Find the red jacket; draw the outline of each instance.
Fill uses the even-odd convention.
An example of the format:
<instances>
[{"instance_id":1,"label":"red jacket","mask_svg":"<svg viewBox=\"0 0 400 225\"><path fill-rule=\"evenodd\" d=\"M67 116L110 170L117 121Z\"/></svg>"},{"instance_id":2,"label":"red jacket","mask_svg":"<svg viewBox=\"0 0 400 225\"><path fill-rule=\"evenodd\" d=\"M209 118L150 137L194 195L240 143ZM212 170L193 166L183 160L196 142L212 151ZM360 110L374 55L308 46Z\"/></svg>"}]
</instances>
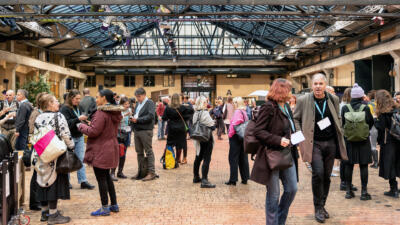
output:
<instances>
[{"instance_id":1,"label":"red jacket","mask_svg":"<svg viewBox=\"0 0 400 225\"><path fill-rule=\"evenodd\" d=\"M165 110L165 106L163 102L162 102L158 104L156 110L157 115L161 117L163 116Z\"/></svg>"},{"instance_id":2,"label":"red jacket","mask_svg":"<svg viewBox=\"0 0 400 225\"><path fill-rule=\"evenodd\" d=\"M117 138L118 127L122 118L121 111L123 110L123 106L111 105L105 105L103 106L99 106L97 110L93 115L92 120L90 126L85 124L80 124L78 129L84 134L88 136L86 151L84 159L84 163L94 167L105 169L115 168L118 166L119 158L119 150Z\"/></svg>"}]
</instances>

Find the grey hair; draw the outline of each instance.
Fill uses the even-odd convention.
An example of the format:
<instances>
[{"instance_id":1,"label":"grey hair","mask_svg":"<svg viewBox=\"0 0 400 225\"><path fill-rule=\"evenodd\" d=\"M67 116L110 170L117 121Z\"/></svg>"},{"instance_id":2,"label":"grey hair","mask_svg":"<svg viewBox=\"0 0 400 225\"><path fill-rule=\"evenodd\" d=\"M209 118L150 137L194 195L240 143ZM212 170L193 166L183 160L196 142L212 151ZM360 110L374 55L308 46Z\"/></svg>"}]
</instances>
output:
<instances>
[{"instance_id":1,"label":"grey hair","mask_svg":"<svg viewBox=\"0 0 400 225\"><path fill-rule=\"evenodd\" d=\"M87 88L86 87L83 91L83 94L86 95L90 94L90 90Z\"/></svg>"},{"instance_id":2,"label":"grey hair","mask_svg":"<svg viewBox=\"0 0 400 225\"><path fill-rule=\"evenodd\" d=\"M208 107L203 105L205 105L206 102L207 104L207 98L204 96L200 96L198 97L197 98L195 104L195 109L199 111L200 110L208 109L206 108Z\"/></svg>"},{"instance_id":3,"label":"grey hair","mask_svg":"<svg viewBox=\"0 0 400 225\"><path fill-rule=\"evenodd\" d=\"M322 79L325 83L327 83L327 79L325 75L322 73L317 73L313 75L312 78L312 82L313 82L318 79Z\"/></svg>"},{"instance_id":4,"label":"grey hair","mask_svg":"<svg viewBox=\"0 0 400 225\"><path fill-rule=\"evenodd\" d=\"M24 89L20 89L16 92L18 93L22 93L26 99L28 96L28 91Z\"/></svg>"},{"instance_id":5,"label":"grey hair","mask_svg":"<svg viewBox=\"0 0 400 225\"><path fill-rule=\"evenodd\" d=\"M233 99L233 103L236 109L245 110L246 110L246 106L243 99L240 97L236 97L234 98Z\"/></svg>"},{"instance_id":6,"label":"grey hair","mask_svg":"<svg viewBox=\"0 0 400 225\"><path fill-rule=\"evenodd\" d=\"M135 95L135 96L144 95L146 95L146 92L144 88L138 88L137 90L136 88Z\"/></svg>"},{"instance_id":7,"label":"grey hair","mask_svg":"<svg viewBox=\"0 0 400 225\"><path fill-rule=\"evenodd\" d=\"M14 91L10 89L10 90L7 91L6 94L14 94Z\"/></svg>"}]
</instances>

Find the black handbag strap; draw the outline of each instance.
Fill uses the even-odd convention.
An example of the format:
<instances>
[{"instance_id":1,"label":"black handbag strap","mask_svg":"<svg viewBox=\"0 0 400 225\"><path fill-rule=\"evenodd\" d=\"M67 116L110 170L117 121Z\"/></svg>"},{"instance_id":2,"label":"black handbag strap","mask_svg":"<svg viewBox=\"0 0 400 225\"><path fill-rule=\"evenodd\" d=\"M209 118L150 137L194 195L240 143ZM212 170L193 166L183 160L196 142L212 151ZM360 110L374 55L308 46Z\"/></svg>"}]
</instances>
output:
<instances>
[{"instance_id":1,"label":"black handbag strap","mask_svg":"<svg viewBox=\"0 0 400 225\"><path fill-rule=\"evenodd\" d=\"M55 126L56 130L55 131L57 136L61 139L60 134L60 129L59 124L58 113L56 113L58 112L54 113Z\"/></svg>"},{"instance_id":2,"label":"black handbag strap","mask_svg":"<svg viewBox=\"0 0 400 225\"><path fill-rule=\"evenodd\" d=\"M184 124L185 127L187 127L186 123L183 118L181 114L178 109L175 109L179 115L181 119Z\"/></svg>"}]
</instances>

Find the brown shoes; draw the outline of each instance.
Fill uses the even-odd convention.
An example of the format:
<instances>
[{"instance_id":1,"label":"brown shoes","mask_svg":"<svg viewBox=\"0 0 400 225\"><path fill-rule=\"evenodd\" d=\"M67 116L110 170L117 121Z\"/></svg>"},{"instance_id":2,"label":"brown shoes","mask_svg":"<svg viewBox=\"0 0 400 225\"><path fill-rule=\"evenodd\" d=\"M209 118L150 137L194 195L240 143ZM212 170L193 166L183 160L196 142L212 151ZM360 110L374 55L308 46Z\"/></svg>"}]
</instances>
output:
<instances>
[{"instance_id":1,"label":"brown shoes","mask_svg":"<svg viewBox=\"0 0 400 225\"><path fill-rule=\"evenodd\" d=\"M145 182L145 181L149 181L153 180L158 177L155 173L149 173L141 180Z\"/></svg>"},{"instance_id":2,"label":"brown shoes","mask_svg":"<svg viewBox=\"0 0 400 225\"><path fill-rule=\"evenodd\" d=\"M187 164L187 160L186 157L182 160L181 164Z\"/></svg>"}]
</instances>

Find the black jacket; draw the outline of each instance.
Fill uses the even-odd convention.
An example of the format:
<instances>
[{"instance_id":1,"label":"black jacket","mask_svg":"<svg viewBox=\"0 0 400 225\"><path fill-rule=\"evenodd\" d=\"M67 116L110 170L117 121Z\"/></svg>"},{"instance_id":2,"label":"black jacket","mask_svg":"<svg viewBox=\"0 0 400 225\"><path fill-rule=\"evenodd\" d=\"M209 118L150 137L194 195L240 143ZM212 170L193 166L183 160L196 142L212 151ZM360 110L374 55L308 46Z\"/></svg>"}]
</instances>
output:
<instances>
[{"instance_id":1,"label":"black jacket","mask_svg":"<svg viewBox=\"0 0 400 225\"><path fill-rule=\"evenodd\" d=\"M152 100L148 99L147 101L141 109L138 115L137 122L132 124L134 131L147 130L151 130L154 128L155 114L155 106ZM139 102L138 102L133 113L133 115L135 115Z\"/></svg>"},{"instance_id":2,"label":"black jacket","mask_svg":"<svg viewBox=\"0 0 400 225\"><path fill-rule=\"evenodd\" d=\"M16 127L16 132L21 133L26 133L26 136L29 132L29 118L33 109L33 108L30 102L26 101L28 102L21 103L19 104L19 108L17 112L15 125Z\"/></svg>"},{"instance_id":3,"label":"black jacket","mask_svg":"<svg viewBox=\"0 0 400 225\"><path fill-rule=\"evenodd\" d=\"M69 129L73 138L78 138L82 136L82 134L78 129L76 125L79 123L80 123L80 121L78 117L74 112L74 109L73 109L66 105L64 105L60 110L61 113L63 114L67 121ZM83 115L84 113L82 107L79 106L78 105L80 114ZM76 108L75 109L78 113L78 111Z\"/></svg>"}]
</instances>

